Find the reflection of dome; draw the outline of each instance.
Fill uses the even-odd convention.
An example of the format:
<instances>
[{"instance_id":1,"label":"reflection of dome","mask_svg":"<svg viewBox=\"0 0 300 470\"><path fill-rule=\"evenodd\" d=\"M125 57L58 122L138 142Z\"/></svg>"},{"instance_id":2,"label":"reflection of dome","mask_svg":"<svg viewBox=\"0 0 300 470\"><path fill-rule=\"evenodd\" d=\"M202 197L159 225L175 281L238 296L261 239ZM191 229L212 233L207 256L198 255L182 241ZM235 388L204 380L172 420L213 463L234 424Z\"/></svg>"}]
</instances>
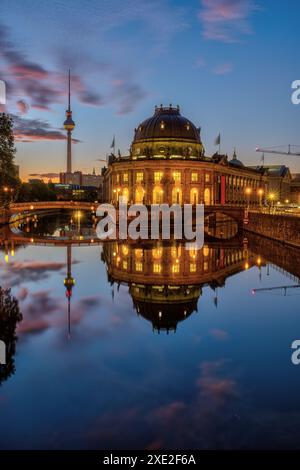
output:
<instances>
[{"instance_id":1,"label":"reflection of dome","mask_svg":"<svg viewBox=\"0 0 300 470\"><path fill-rule=\"evenodd\" d=\"M153 326L153 330L162 331L176 331L177 324L185 319L197 310L197 305L198 299L201 294L201 288L198 286L160 286L138 285L132 285L130 288L130 293L133 299L134 306L138 314L142 316L146 319L151 322Z\"/></svg>"},{"instance_id":2,"label":"reflection of dome","mask_svg":"<svg viewBox=\"0 0 300 470\"><path fill-rule=\"evenodd\" d=\"M156 107L154 115L140 124L135 132L133 143L137 143L139 141L144 141L148 139L177 139L182 140L182 139L197 143L201 143L199 131L194 124L180 114L179 107L175 108L171 107L164 107Z\"/></svg>"},{"instance_id":3,"label":"reflection of dome","mask_svg":"<svg viewBox=\"0 0 300 470\"><path fill-rule=\"evenodd\" d=\"M233 156L231 160L228 162L232 165L238 167L244 167L244 165L241 161L237 159L236 150L234 150Z\"/></svg>"}]
</instances>

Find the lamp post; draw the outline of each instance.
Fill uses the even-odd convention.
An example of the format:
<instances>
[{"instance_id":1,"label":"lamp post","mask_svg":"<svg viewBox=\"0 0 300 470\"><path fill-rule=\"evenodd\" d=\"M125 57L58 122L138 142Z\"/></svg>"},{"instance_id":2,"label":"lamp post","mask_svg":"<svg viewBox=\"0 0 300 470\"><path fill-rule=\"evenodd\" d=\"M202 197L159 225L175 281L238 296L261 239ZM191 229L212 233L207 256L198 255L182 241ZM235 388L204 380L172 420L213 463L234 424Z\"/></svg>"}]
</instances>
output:
<instances>
[{"instance_id":1,"label":"lamp post","mask_svg":"<svg viewBox=\"0 0 300 470\"><path fill-rule=\"evenodd\" d=\"M269 195L270 203L270 211L271 213L271 208L273 208L274 201L275 197L275 194L274 193L270 193Z\"/></svg>"},{"instance_id":2,"label":"lamp post","mask_svg":"<svg viewBox=\"0 0 300 470\"><path fill-rule=\"evenodd\" d=\"M259 199L259 205L261 209L262 206L262 197L264 193L263 189L261 187L258 191Z\"/></svg>"},{"instance_id":3,"label":"lamp post","mask_svg":"<svg viewBox=\"0 0 300 470\"><path fill-rule=\"evenodd\" d=\"M247 196L247 208L249 211L250 201L250 196L252 192L252 189L249 187L247 187L245 191Z\"/></svg>"},{"instance_id":4,"label":"lamp post","mask_svg":"<svg viewBox=\"0 0 300 470\"><path fill-rule=\"evenodd\" d=\"M11 202L13 195L14 189L7 186L4 186L3 189L4 196L3 201L3 205L5 209L9 208L9 206Z\"/></svg>"}]
</instances>

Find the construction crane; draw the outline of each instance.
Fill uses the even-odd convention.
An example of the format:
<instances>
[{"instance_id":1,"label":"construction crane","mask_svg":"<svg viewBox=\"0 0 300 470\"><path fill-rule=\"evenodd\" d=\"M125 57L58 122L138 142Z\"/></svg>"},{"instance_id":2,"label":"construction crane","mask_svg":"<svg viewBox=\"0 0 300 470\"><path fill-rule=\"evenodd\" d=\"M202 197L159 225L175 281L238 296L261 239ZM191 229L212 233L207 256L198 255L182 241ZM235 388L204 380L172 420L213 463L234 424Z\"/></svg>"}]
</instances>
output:
<instances>
[{"instance_id":1,"label":"construction crane","mask_svg":"<svg viewBox=\"0 0 300 470\"><path fill-rule=\"evenodd\" d=\"M291 151L292 148L298 148L300 149L300 146L296 145L290 145L290 144L286 146L280 146L264 148L259 148L261 147L256 148L256 152L268 153L272 154L285 155L296 156L300 156L300 150L298 151ZM279 149L283 148L283 150Z\"/></svg>"},{"instance_id":2,"label":"construction crane","mask_svg":"<svg viewBox=\"0 0 300 470\"><path fill-rule=\"evenodd\" d=\"M252 290L252 294L254 295L258 293L268 292L275 291L283 291L284 296L288 295L287 294L287 290L290 289L296 289L300 288L300 285L298 284L294 285L287 285L274 287L262 288L254 289Z\"/></svg>"}]
</instances>

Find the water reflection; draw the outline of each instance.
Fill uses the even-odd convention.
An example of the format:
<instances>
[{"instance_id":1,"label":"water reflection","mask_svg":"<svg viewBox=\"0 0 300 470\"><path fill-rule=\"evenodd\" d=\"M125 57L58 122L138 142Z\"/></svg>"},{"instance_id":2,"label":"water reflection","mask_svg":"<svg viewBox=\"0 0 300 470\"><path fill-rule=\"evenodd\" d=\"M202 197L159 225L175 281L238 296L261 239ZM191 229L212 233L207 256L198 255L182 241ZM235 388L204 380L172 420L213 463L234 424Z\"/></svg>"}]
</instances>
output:
<instances>
[{"instance_id":1,"label":"water reflection","mask_svg":"<svg viewBox=\"0 0 300 470\"><path fill-rule=\"evenodd\" d=\"M226 278L251 267L255 264L255 256L249 251L247 243L227 248L207 243L201 250L188 250L186 246L178 243L166 244L155 242L144 243L142 247L138 244L127 244L114 242L105 244L103 248L103 259L107 266L108 281L113 285L127 284L136 312L151 322L154 331L176 331L177 324L184 320L197 310L198 300L202 293L202 287L208 285L216 293L214 302L217 306L217 288L225 285ZM260 264L264 262L260 259Z\"/></svg>"},{"instance_id":2,"label":"water reflection","mask_svg":"<svg viewBox=\"0 0 300 470\"><path fill-rule=\"evenodd\" d=\"M22 316L17 299L12 295L10 289L4 289L0 287L0 339L5 343L6 349L6 365L0 365L0 385L15 373L15 362L16 344L17 340L16 331L17 324L22 321Z\"/></svg>"},{"instance_id":3,"label":"water reflection","mask_svg":"<svg viewBox=\"0 0 300 470\"><path fill-rule=\"evenodd\" d=\"M12 287L13 297L18 298L19 308L14 302L15 314L1 313L0 331L10 346L10 365L0 392L0 448L103 449L147 449L276 448L299 447L297 432L300 424L299 371L290 361L290 346L300 331L298 298L294 296L251 295L252 288L286 284L299 283L300 269L300 251L248 233L221 240L209 235L202 250L190 251L179 242L107 243L98 245L91 242L94 221L80 216L80 223L69 213L29 222L29 227L0 236L0 264L1 286ZM224 226L219 234L225 237L227 233ZM81 247L80 237L88 241Z\"/></svg>"}]
</instances>

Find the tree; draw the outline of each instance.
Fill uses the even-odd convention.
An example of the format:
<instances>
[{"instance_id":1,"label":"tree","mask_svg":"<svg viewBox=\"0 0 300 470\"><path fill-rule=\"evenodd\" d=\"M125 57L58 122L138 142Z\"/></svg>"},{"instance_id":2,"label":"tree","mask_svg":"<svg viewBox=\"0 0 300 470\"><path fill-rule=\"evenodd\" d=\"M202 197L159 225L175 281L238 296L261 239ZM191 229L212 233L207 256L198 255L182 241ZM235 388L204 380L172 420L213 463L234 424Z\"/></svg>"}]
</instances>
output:
<instances>
[{"instance_id":1,"label":"tree","mask_svg":"<svg viewBox=\"0 0 300 470\"><path fill-rule=\"evenodd\" d=\"M17 201L20 202L46 201L56 201L56 193L54 189L52 184L47 184L41 181L40 182L24 183L23 182L19 190Z\"/></svg>"},{"instance_id":2,"label":"tree","mask_svg":"<svg viewBox=\"0 0 300 470\"><path fill-rule=\"evenodd\" d=\"M7 113L0 113L0 202L3 207L7 206L12 198L12 194L15 194L19 186L20 182L17 176L16 168L14 163L14 159L16 151L14 142L13 127L13 120Z\"/></svg>"},{"instance_id":3,"label":"tree","mask_svg":"<svg viewBox=\"0 0 300 470\"><path fill-rule=\"evenodd\" d=\"M22 320L22 315L20 311L17 299L11 295L10 289L2 289L0 286L0 340L4 341L6 348L6 364L0 366L0 384L15 373L15 365L14 358L16 350L16 340L17 342L16 329L17 324Z\"/></svg>"}]
</instances>

